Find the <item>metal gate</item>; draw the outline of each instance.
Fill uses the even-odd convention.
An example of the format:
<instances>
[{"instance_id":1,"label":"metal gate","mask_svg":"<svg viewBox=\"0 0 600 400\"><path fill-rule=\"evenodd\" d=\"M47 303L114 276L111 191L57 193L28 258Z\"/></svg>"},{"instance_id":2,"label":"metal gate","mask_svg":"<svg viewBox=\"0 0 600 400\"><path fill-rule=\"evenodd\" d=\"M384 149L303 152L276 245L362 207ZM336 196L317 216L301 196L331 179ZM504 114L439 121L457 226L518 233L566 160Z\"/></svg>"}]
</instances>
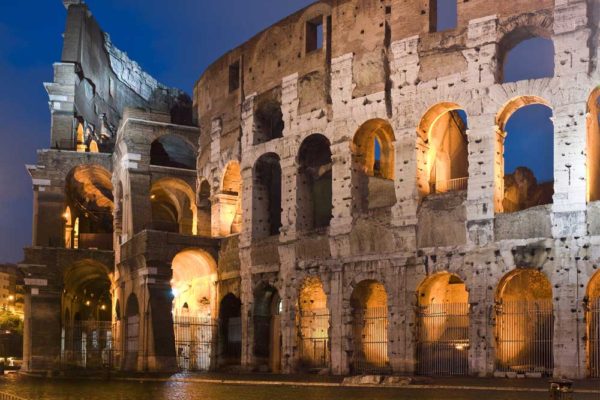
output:
<instances>
[{"instance_id":1,"label":"metal gate","mask_svg":"<svg viewBox=\"0 0 600 400\"><path fill-rule=\"evenodd\" d=\"M497 321L496 332L496 370L504 372L516 372L520 373L535 372L551 376L553 369L553 308L552 300L519 301L509 301L496 304Z\"/></svg>"},{"instance_id":2,"label":"metal gate","mask_svg":"<svg viewBox=\"0 0 600 400\"><path fill-rule=\"evenodd\" d=\"M361 374L370 373L389 373L391 372L387 350L388 343L387 334L388 322L387 307L378 307L380 308L354 309L353 335L352 372Z\"/></svg>"},{"instance_id":3,"label":"metal gate","mask_svg":"<svg viewBox=\"0 0 600 400\"><path fill-rule=\"evenodd\" d=\"M113 347L112 324L110 321L76 321L64 326L62 333L61 344L61 362L63 367L73 367L89 369L98 369L110 367Z\"/></svg>"},{"instance_id":4,"label":"metal gate","mask_svg":"<svg viewBox=\"0 0 600 400\"><path fill-rule=\"evenodd\" d=\"M300 361L302 366L308 368L327 368L329 365L329 325L330 315L327 309L318 310L301 311L299 321L299 339Z\"/></svg>"},{"instance_id":5,"label":"metal gate","mask_svg":"<svg viewBox=\"0 0 600 400\"><path fill-rule=\"evenodd\" d=\"M469 303L447 303L445 304L431 304L417 309L416 349L417 367L417 374L445 376L458 375L468 375L469 323Z\"/></svg>"},{"instance_id":6,"label":"metal gate","mask_svg":"<svg viewBox=\"0 0 600 400\"><path fill-rule=\"evenodd\" d=\"M173 316L177 364L179 369L183 371L208 371L211 366L211 360L213 356L213 345L216 339L217 325L213 319L207 317Z\"/></svg>"},{"instance_id":7,"label":"metal gate","mask_svg":"<svg viewBox=\"0 0 600 400\"><path fill-rule=\"evenodd\" d=\"M588 347L589 361L588 365L590 376L596 378L600 377L600 298L591 299L588 312Z\"/></svg>"},{"instance_id":8,"label":"metal gate","mask_svg":"<svg viewBox=\"0 0 600 400\"><path fill-rule=\"evenodd\" d=\"M134 315L132 316L128 316L126 322L126 331L125 354L125 368L128 370L136 369L137 367L139 346L139 327L140 319L139 315Z\"/></svg>"}]
</instances>

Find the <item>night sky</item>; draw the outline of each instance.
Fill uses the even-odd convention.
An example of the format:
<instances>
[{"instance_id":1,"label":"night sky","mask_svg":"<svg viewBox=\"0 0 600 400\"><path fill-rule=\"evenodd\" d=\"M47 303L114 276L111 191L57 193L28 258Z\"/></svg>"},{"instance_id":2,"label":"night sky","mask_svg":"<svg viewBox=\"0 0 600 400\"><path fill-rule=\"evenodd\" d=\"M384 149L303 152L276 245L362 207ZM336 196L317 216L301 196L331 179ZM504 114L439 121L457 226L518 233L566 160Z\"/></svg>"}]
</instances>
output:
<instances>
[{"instance_id":1,"label":"night sky","mask_svg":"<svg viewBox=\"0 0 600 400\"><path fill-rule=\"evenodd\" d=\"M0 138L3 142L0 146L0 262L19 262L22 258L22 248L31 243L32 199L31 182L24 165L35 163L35 150L49 147L50 117L47 95L41 83L52 81L52 63L60 61L62 41L66 12L60 0L37 1L0 1ZM223 0L219 1L197 0L86 0L88 5L103 29L109 33L115 45L125 51L149 73L164 84L180 88L191 94L195 82L206 67L224 53L280 19L313 2L312 0ZM518 75L525 64L538 69L543 61L534 57L534 52L526 49L525 54L532 62L528 63L522 59L519 67L510 70ZM533 166L543 171L549 155L536 149L541 162ZM527 130L522 121L516 130ZM531 120L525 117L525 125Z\"/></svg>"}]
</instances>

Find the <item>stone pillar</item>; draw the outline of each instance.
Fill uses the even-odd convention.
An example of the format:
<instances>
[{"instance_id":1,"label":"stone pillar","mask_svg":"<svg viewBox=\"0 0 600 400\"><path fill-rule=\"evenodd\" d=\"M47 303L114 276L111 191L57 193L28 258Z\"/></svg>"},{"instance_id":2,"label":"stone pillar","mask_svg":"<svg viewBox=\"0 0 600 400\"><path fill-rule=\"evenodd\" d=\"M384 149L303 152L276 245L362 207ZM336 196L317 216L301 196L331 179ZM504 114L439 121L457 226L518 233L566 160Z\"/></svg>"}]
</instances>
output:
<instances>
[{"instance_id":1,"label":"stone pillar","mask_svg":"<svg viewBox=\"0 0 600 400\"><path fill-rule=\"evenodd\" d=\"M496 42L497 38L498 18L496 14L471 20L470 19L467 32L467 49L462 52L467 61L468 81L475 86L486 86L495 84L497 77L497 46ZM470 117L469 115L469 125L471 125Z\"/></svg>"},{"instance_id":2,"label":"stone pillar","mask_svg":"<svg viewBox=\"0 0 600 400\"><path fill-rule=\"evenodd\" d=\"M590 70L590 50L585 44L590 42L591 31L588 27L588 15L592 16L592 12L588 13L588 3L584 0L555 0L553 34L552 39L555 51L555 77L572 76L578 73L587 74Z\"/></svg>"},{"instance_id":3,"label":"stone pillar","mask_svg":"<svg viewBox=\"0 0 600 400\"><path fill-rule=\"evenodd\" d=\"M343 323L344 319L343 300L343 275L341 266L331 266L331 273L329 301L330 315L330 328L329 332L331 365L331 372L335 375L342 375L348 373L347 358L344 348L344 328Z\"/></svg>"},{"instance_id":4,"label":"stone pillar","mask_svg":"<svg viewBox=\"0 0 600 400\"><path fill-rule=\"evenodd\" d=\"M246 154L246 151L250 150L253 145L254 141L254 105L257 94L253 93L245 98L242 104L241 121L241 131L242 135L241 142L241 146L242 154Z\"/></svg>"},{"instance_id":5,"label":"stone pillar","mask_svg":"<svg viewBox=\"0 0 600 400\"><path fill-rule=\"evenodd\" d=\"M297 190L298 186L297 182L298 174L298 170L295 157L290 156L280 161L282 173L282 202L281 206L282 210L281 219L282 225L280 229L280 240L283 242L288 242L296 239L297 229Z\"/></svg>"},{"instance_id":6,"label":"stone pillar","mask_svg":"<svg viewBox=\"0 0 600 400\"><path fill-rule=\"evenodd\" d=\"M241 268L240 272L241 282L240 292L241 308L242 337L241 366L247 370L251 370L253 363L253 348L254 338L253 334L252 313L253 301L252 278L250 264L251 266L251 251L249 247L240 249L240 262Z\"/></svg>"},{"instance_id":7,"label":"stone pillar","mask_svg":"<svg viewBox=\"0 0 600 400\"><path fill-rule=\"evenodd\" d=\"M472 265L473 271L472 278L467 287L469 295L470 312L469 319L469 344L470 344L468 356L469 362L469 375L483 377L493 373L493 359L488 359L489 349L494 344L494 337L491 315L494 309L494 298L488 298L488 288L489 282L486 270L487 265L481 262L481 256L476 264L474 260L471 262L467 261L467 265Z\"/></svg>"},{"instance_id":8,"label":"stone pillar","mask_svg":"<svg viewBox=\"0 0 600 400\"><path fill-rule=\"evenodd\" d=\"M75 63L54 63L54 82L44 84L49 97L49 101L51 116L51 147L70 150L75 150L76 141L74 127L74 123L75 109L74 105L75 97L75 87L78 83L79 79L76 71L77 67Z\"/></svg>"},{"instance_id":9,"label":"stone pillar","mask_svg":"<svg viewBox=\"0 0 600 400\"><path fill-rule=\"evenodd\" d=\"M294 354L297 347L296 320L296 310L297 300L295 287L292 289L290 285L282 284L281 288L278 288L282 303L282 311L280 316L282 341L281 362L281 373L293 373L295 366ZM280 261L280 267L279 278L281 282L287 283L294 282L294 278L296 263L296 254L295 243L291 243L286 245L280 245L278 249Z\"/></svg>"}]
</instances>

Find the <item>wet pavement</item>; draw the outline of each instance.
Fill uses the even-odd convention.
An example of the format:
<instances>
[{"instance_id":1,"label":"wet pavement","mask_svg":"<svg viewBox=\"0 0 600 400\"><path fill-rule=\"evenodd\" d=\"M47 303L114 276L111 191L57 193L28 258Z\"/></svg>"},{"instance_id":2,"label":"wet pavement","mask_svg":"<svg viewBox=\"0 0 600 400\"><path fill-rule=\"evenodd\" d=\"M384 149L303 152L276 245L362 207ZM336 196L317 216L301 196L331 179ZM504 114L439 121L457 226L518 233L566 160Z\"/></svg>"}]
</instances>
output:
<instances>
[{"instance_id":1,"label":"wet pavement","mask_svg":"<svg viewBox=\"0 0 600 400\"><path fill-rule=\"evenodd\" d=\"M215 376L200 375L185 377L179 376L172 379L158 382L133 380L123 381L118 380L60 379L42 379L30 378L13 374L0 378L0 391L14 394L29 400L103 400L109 398L115 400L259 400L429 400L527 400L548 399L547 381L537 380L488 380L472 379L436 381L416 387L389 388L363 387L343 387L327 386L323 387L288 385L281 386L271 385L223 383L209 383L192 380L215 379ZM575 386L587 392L574 394L574 400L600 400L600 381L586 381ZM255 375L251 376L241 375L234 376L228 375L225 380L261 381L271 377L277 383L277 377ZM313 383L331 385L337 385L336 378L313 378ZM308 382L300 377L294 377L297 381ZM478 385L468 385L469 382L478 382ZM484 389L480 386L489 386L491 389ZM592 390L599 390L591 394Z\"/></svg>"}]
</instances>

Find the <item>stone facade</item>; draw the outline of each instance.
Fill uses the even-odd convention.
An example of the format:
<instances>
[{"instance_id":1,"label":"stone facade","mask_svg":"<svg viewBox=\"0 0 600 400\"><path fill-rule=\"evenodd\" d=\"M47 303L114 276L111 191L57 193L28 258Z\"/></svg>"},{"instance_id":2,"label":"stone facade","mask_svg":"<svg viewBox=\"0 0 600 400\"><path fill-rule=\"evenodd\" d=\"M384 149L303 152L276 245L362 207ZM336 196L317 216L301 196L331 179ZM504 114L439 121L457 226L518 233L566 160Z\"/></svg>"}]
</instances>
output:
<instances>
[{"instance_id":1,"label":"stone facade","mask_svg":"<svg viewBox=\"0 0 600 400\"><path fill-rule=\"evenodd\" d=\"M549 374L577 378L595 374L592 317L600 249L595 148L597 142L598 6L595 0L458 1L456 29L435 33L431 21L433 1L321 1L293 14L217 60L203 73L194 89L195 127L173 110L181 95L171 95L160 110L138 102L119 103L113 155L51 150L40 152L38 166L30 168L36 193L34 243L22 267L31 275L25 312L42 304L55 321L57 329L36 344L36 333L25 343L26 367L34 371L50 368L60 359L61 273L73 257L104 261L109 271L117 363L122 369L171 371L178 366L172 311L175 256L182 251L195 248L216 289L208 317L218 319L209 368L223 366L232 330L240 328L241 338L233 363L247 369L295 372L310 364L335 374L378 372L402 374L423 373L422 306L452 303L453 295L467 306L464 342L452 344L468 365L462 373L473 375ZM506 122L515 111L529 104L544 104L554 111L554 191L552 203L510 213L504 210L504 145ZM62 249L65 176L74 166L93 163L104 167L111 175L114 252ZM527 285L521 286L523 302L550 304L549 318L539 324L549 332L545 366L518 366L502 356L503 321L509 301L520 299L508 283L529 280L544 287L529 297ZM503 84L503 65L509 51L521 41L534 37L550 38L554 44L555 76ZM148 102L154 92L178 93L163 89L105 40L109 57L106 75ZM153 146L165 136L177 136L197 157L194 169L157 164ZM441 117L464 109L469 126L444 129L460 148L446 152L432 136ZM303 316L311 311L327 319L316 338L304 337ZM464 285L468 300L459 291L429 287L437 276L447 276L445 285ZM78 62L54 66L71 78L56 80L71 88ZM240 308L223 324L221 305L237 297ZM60 123L53 120L53 137L73 126L61 110ZM306 341L313 351L322 342L322 363L305 357ZM441 176L444 165L465 173L432 180L432 170ZM53 115L67 106L72 120L72 101L53 108ZM76 3L68 8L70 18L85 7ZM371 343L380 346L372 360L366 348ZM369 319L375 320L376 336L366 328ZM315 307L306 309L306 296L315 298ZM51 263L34 253L55 254ZM178 146L161 142L166 154ZM457 154L467 158L461 165L452 160ZM322 44L312 37L322 28ZM541 316L543 308L530 315Z\"/></svg>"}]
</instances>

